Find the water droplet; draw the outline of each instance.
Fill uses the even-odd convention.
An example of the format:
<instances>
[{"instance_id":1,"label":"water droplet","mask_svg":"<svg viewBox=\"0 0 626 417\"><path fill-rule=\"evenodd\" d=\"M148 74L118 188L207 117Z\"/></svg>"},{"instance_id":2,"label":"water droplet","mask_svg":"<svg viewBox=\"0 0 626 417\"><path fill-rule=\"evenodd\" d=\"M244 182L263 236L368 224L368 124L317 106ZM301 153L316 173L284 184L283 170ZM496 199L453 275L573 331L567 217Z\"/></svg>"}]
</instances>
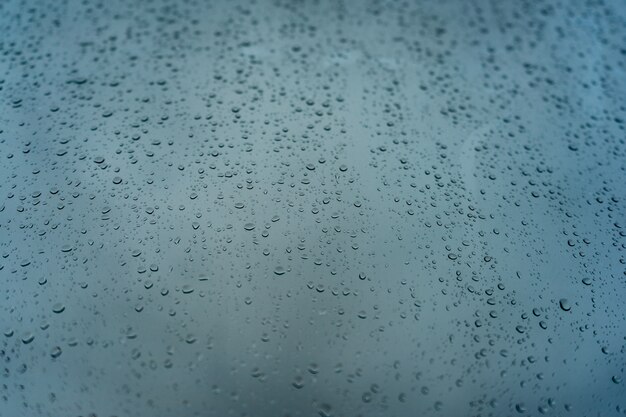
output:
<instances>
[{"instance_id":1,"label":"water droplet","mask_svg":"<svg viewBox=\"0 0 626 417\"><path fill-rule=\"evenodd\" d=\"M22 338L22 342L25 344L29 344L33 341L35 337L34 334L29 332L29 333L24 334Z\"/></svg>"},{"instance_id":2,"label":"water droplet","mask_svg":"<svg viewBox=\"0 0 626 417\"><path fill-rule=\"evenodd\" d=\"M53 347L50 354L52 358L57 358L62 354L62 350L59 346L55 346L54 349Z\"/></svg>"}]
</instances>

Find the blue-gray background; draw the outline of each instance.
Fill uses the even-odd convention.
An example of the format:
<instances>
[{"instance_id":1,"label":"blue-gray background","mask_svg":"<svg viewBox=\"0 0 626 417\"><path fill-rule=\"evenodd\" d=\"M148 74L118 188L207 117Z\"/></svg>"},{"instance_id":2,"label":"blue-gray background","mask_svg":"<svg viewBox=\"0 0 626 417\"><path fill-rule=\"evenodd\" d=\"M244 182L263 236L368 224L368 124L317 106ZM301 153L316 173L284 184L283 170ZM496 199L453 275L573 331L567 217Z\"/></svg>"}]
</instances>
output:
<instances>
[{"instance_id":1,"label":"blue-gray background","mask_svg":"<svg viewBox=\"0 0 626 417\"><path fill-rule=\"evenodd\" d=\"M505 416L512 415L609 416L626 415L626 174L626 9L624 1L480 1L394 2L372 1L28 1L6 0L0 3L0 290L0 416Z\"/></svg>"}]
</instances>

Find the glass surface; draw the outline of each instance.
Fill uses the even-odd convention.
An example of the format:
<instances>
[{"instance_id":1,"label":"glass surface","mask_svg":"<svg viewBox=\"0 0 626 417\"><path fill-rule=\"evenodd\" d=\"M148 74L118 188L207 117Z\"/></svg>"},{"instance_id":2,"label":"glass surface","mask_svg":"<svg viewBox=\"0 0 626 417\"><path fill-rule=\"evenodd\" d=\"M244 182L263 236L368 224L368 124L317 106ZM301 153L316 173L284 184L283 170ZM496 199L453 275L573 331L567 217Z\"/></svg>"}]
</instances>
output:
<instances>
[{"instance_id":1,"label":"glass surface","mask_svg":"<svg viewBox=\"0 0 626 417\"><path fill-rule=\"evenodd\" d=\"M626 409L626 2L620 1L478 1L394 2L372 1L96 1L8 0L0 2L0 417L79 416L413 417L418 416L625 416Z\"/></svg>"}]
</instances>

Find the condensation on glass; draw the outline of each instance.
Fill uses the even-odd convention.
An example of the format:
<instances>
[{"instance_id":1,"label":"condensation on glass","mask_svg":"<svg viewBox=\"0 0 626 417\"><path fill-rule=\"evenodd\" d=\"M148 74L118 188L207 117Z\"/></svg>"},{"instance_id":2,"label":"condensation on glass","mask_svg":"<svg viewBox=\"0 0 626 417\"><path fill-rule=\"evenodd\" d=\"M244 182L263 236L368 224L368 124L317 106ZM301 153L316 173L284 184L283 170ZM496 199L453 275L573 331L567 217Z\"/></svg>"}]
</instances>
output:
<instances>
[{"instance_id":1,"label":"condensation on glass","mask_svg":"<svg viewBox=\"0 0 626 417\"><path fill-rule=\"evenodd\" d=\"M448 1L426 2L340 1L97 1L6 0L0 6L0 416L142 416L361 417L452 416L624 416L626 412L626 133L626 5L620 1Z\"/></svg>"}]
</instances>

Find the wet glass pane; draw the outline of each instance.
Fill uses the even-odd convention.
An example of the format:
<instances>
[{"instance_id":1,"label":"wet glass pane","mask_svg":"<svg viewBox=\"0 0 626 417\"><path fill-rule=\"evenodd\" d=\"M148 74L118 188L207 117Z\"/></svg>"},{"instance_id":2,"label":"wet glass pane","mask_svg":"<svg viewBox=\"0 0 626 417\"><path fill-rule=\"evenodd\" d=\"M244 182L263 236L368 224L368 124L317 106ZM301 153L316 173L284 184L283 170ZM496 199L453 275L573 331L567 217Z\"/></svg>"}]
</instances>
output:
<instances>
[{"instance_id":1,"label":"wet glass pane","mask_svg":"<svg viewBox=\"0 0 626 417\"><path fill-rule=\"evenodd\" d=\"M252 416L390 417L421 416L626 416L626 4L622 1L343 1L7 0L0 3L0 416Z\"/></svg>"}]
</instances>

